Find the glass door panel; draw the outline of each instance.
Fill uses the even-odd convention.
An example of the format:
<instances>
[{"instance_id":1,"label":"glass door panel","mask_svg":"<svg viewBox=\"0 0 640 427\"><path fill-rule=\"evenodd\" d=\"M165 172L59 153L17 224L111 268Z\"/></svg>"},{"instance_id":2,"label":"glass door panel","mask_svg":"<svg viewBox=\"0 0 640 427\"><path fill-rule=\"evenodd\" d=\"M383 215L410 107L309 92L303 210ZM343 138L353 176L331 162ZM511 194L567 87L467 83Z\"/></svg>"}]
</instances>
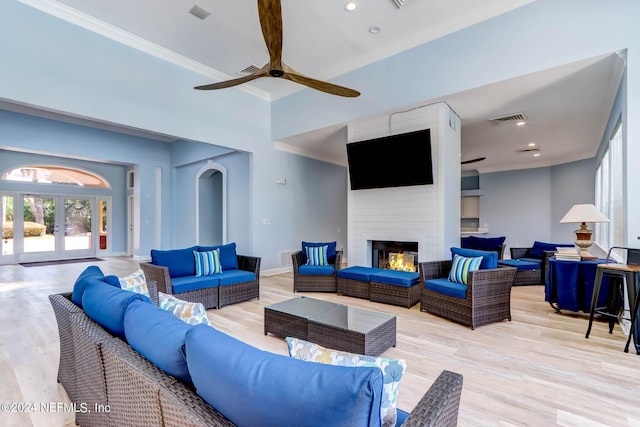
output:
<instances>
[{"instance_id":1,"label":"glass door panel","mask_svg":"<svg viewBox=\"0 0 640 427\"><path fill-rule=\"evenodd\" d=\"M56 234L58 230L55 219L56 200L52 197L45 197L37 195L23 195L23 210L24 218L23 222L24 244L24 254L33 253L56 252Z\"/></svg>"},{"instance_id":2,"label":"glass door panel","mask_svg":"<svg viewBox=\"0 0 640 427\"><path fill-rule=\"evenodd\" d=\"M92 233L91 214L92 204L90 199L72 199L66 198L64 202L65 213L64 218L64 242L63 251L87 250L92 248L93 244L92 239Z\"/></svg>"},{"instance_id":3,"label":"glass door panel","mask_svg":"<svg viewBox=\"0 0 640 427\"><path fill-rule=\"evenodd\" d=\"M3 195L1 196L0 217L2 230L2 234L0 242L0 256L10 256L14 254L14 237L13 206L14 196Z\"/></svg>"}]
</instances>

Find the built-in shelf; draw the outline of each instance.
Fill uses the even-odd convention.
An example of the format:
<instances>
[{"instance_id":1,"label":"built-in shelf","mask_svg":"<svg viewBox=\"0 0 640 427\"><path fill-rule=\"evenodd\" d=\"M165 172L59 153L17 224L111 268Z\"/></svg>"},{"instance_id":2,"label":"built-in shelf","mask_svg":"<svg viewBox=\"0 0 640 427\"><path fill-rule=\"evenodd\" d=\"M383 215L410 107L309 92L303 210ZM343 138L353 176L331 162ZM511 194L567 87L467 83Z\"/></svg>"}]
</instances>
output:
<instances>
[{"instance_id":1,"label":"built-in shelf","mask_svg":"<svg viewBox=\"0 0 640 427\"><path fill-rule=\"evenodd\" d=\"M484 194L483 191L483 190L478 189L475 189L471 190L462 190L461 193L461 197L477 196L481 196Z\"/></svg>"}]
</instances>

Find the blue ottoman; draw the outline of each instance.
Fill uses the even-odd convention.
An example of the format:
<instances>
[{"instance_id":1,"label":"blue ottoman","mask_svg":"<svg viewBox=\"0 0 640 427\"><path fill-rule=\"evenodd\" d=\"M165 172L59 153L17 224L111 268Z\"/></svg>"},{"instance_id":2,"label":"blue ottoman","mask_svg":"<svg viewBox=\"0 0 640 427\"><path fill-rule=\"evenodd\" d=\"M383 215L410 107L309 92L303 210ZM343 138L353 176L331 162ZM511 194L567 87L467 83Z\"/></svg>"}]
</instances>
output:
<instances>
[{"instance_id":1,"label":"blue ottoman","mask_svg":"<svg viewBox=\"0 0 640 427\"><path fill-rule=\"evenodd\" d=\"M539 262L534 262L516 259L510 259L506 260L498 260L498 266L505 266L516 267L517 269L516 275L514 281L513 286L542 284L541 270L541 266Z\"/></svg>"},{"instance_id":2,"label":"blue ottoman","mask_svg":"<svg viewBox=\"0 0 640 427\"><path fill-rule=\"evenodd\" d=\"M416 304L420 301L420 294L421 290L419 273L393 270L383 270L370 274L370 300L409 308Z\"/></svg>"},{"instance_id":3,"label":"blue ottoman","mask_svg":"<svg viewBox=\"0 0 640 427\"><path fill-rule=\"evenodd\" d=\"M376 268L357 266L353 266L338 270L336 275L337 285L337 294L367 299L370 299L370 284L369 286L370 275L384 270Z\"/></svg>"}]
</instances>

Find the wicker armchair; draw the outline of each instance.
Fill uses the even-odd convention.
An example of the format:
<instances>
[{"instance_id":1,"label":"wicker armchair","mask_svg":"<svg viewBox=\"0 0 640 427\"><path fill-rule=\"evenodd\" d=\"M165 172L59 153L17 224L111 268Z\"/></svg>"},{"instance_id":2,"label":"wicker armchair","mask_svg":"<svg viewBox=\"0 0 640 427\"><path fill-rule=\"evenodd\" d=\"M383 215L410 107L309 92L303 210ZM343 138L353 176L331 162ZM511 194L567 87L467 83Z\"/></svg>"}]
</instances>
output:
<instances>
[{"instance_id":1,"label":"wicker armchair","mask_svg":"<svg viewBox=\"0 0 640 427\"><path fill-rule=\"evenodd\" d=\"M510 305L510 295L516 272L516 267L501 267L494 269L483 269L470 272L465 299L430 290L423 286L421 290L421 297L420 310L429 312L468 326L474 329L478 326L503 320L511 320ZM451 268L452 260L419 262L420 273L423 282L434 279L447 278Z\"/></svg>"},{"instance_id":2,"label":"wicker armchair","mask_svg":"<svg viewBox=\"0 0 640 427\"><path fill-rule=\"evenodd\" d=\"M331 275L324 275L302 274L299 273L299 268L302 263L302 252L298 251L292 254L293 271L294 279L293 288L294 292L302 291L303 292L337 292L337 284L336 273L340 268L342 261L342 257L343 251L337 250L334 265L334 273Z\"/></svg>"},{"instance_id":3,"label":"wicker armchair","mask_svg":"<svg viewBox=\"0 0 640 427\"><path fill-rule=\"evenodd\" d=\"M518 272L516 276L515 284L521 285L522 284L545 284L546 280L546 276L548 269L549 258L555 255L555 251L543 251L544 256L540 263L540 270ZM526 259L531 260L530 250L533 248L529 247L523 248L519 247L517 248L510 248L511 259Z\"/></svg>"}]
</instances>

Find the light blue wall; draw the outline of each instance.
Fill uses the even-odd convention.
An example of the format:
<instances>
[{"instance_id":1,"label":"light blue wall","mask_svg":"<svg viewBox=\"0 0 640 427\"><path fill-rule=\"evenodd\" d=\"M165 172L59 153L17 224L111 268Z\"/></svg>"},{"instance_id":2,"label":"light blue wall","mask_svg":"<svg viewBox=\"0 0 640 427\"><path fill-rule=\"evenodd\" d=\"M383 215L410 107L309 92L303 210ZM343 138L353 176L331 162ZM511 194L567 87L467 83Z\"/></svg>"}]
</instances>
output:
<instances>
[{"instance_id":1,"label":"light blue wall","mask_svg":"<svg viewBox=\"0 0 640 427\"><path fill-rule=\"evenodd\" d=\"M576 239L573 231L577 228L575 224L558 224L561 218L575 203L594 203L594 179L595 161L590 159L556 166L504 172L480 174L480 189L484 192L480 199L480 225L487 224L490 232L487 236L507 236L506 243L508 247L530 247L535 240L560 243L571 243Z\"/></svg>"}]
</instances>

